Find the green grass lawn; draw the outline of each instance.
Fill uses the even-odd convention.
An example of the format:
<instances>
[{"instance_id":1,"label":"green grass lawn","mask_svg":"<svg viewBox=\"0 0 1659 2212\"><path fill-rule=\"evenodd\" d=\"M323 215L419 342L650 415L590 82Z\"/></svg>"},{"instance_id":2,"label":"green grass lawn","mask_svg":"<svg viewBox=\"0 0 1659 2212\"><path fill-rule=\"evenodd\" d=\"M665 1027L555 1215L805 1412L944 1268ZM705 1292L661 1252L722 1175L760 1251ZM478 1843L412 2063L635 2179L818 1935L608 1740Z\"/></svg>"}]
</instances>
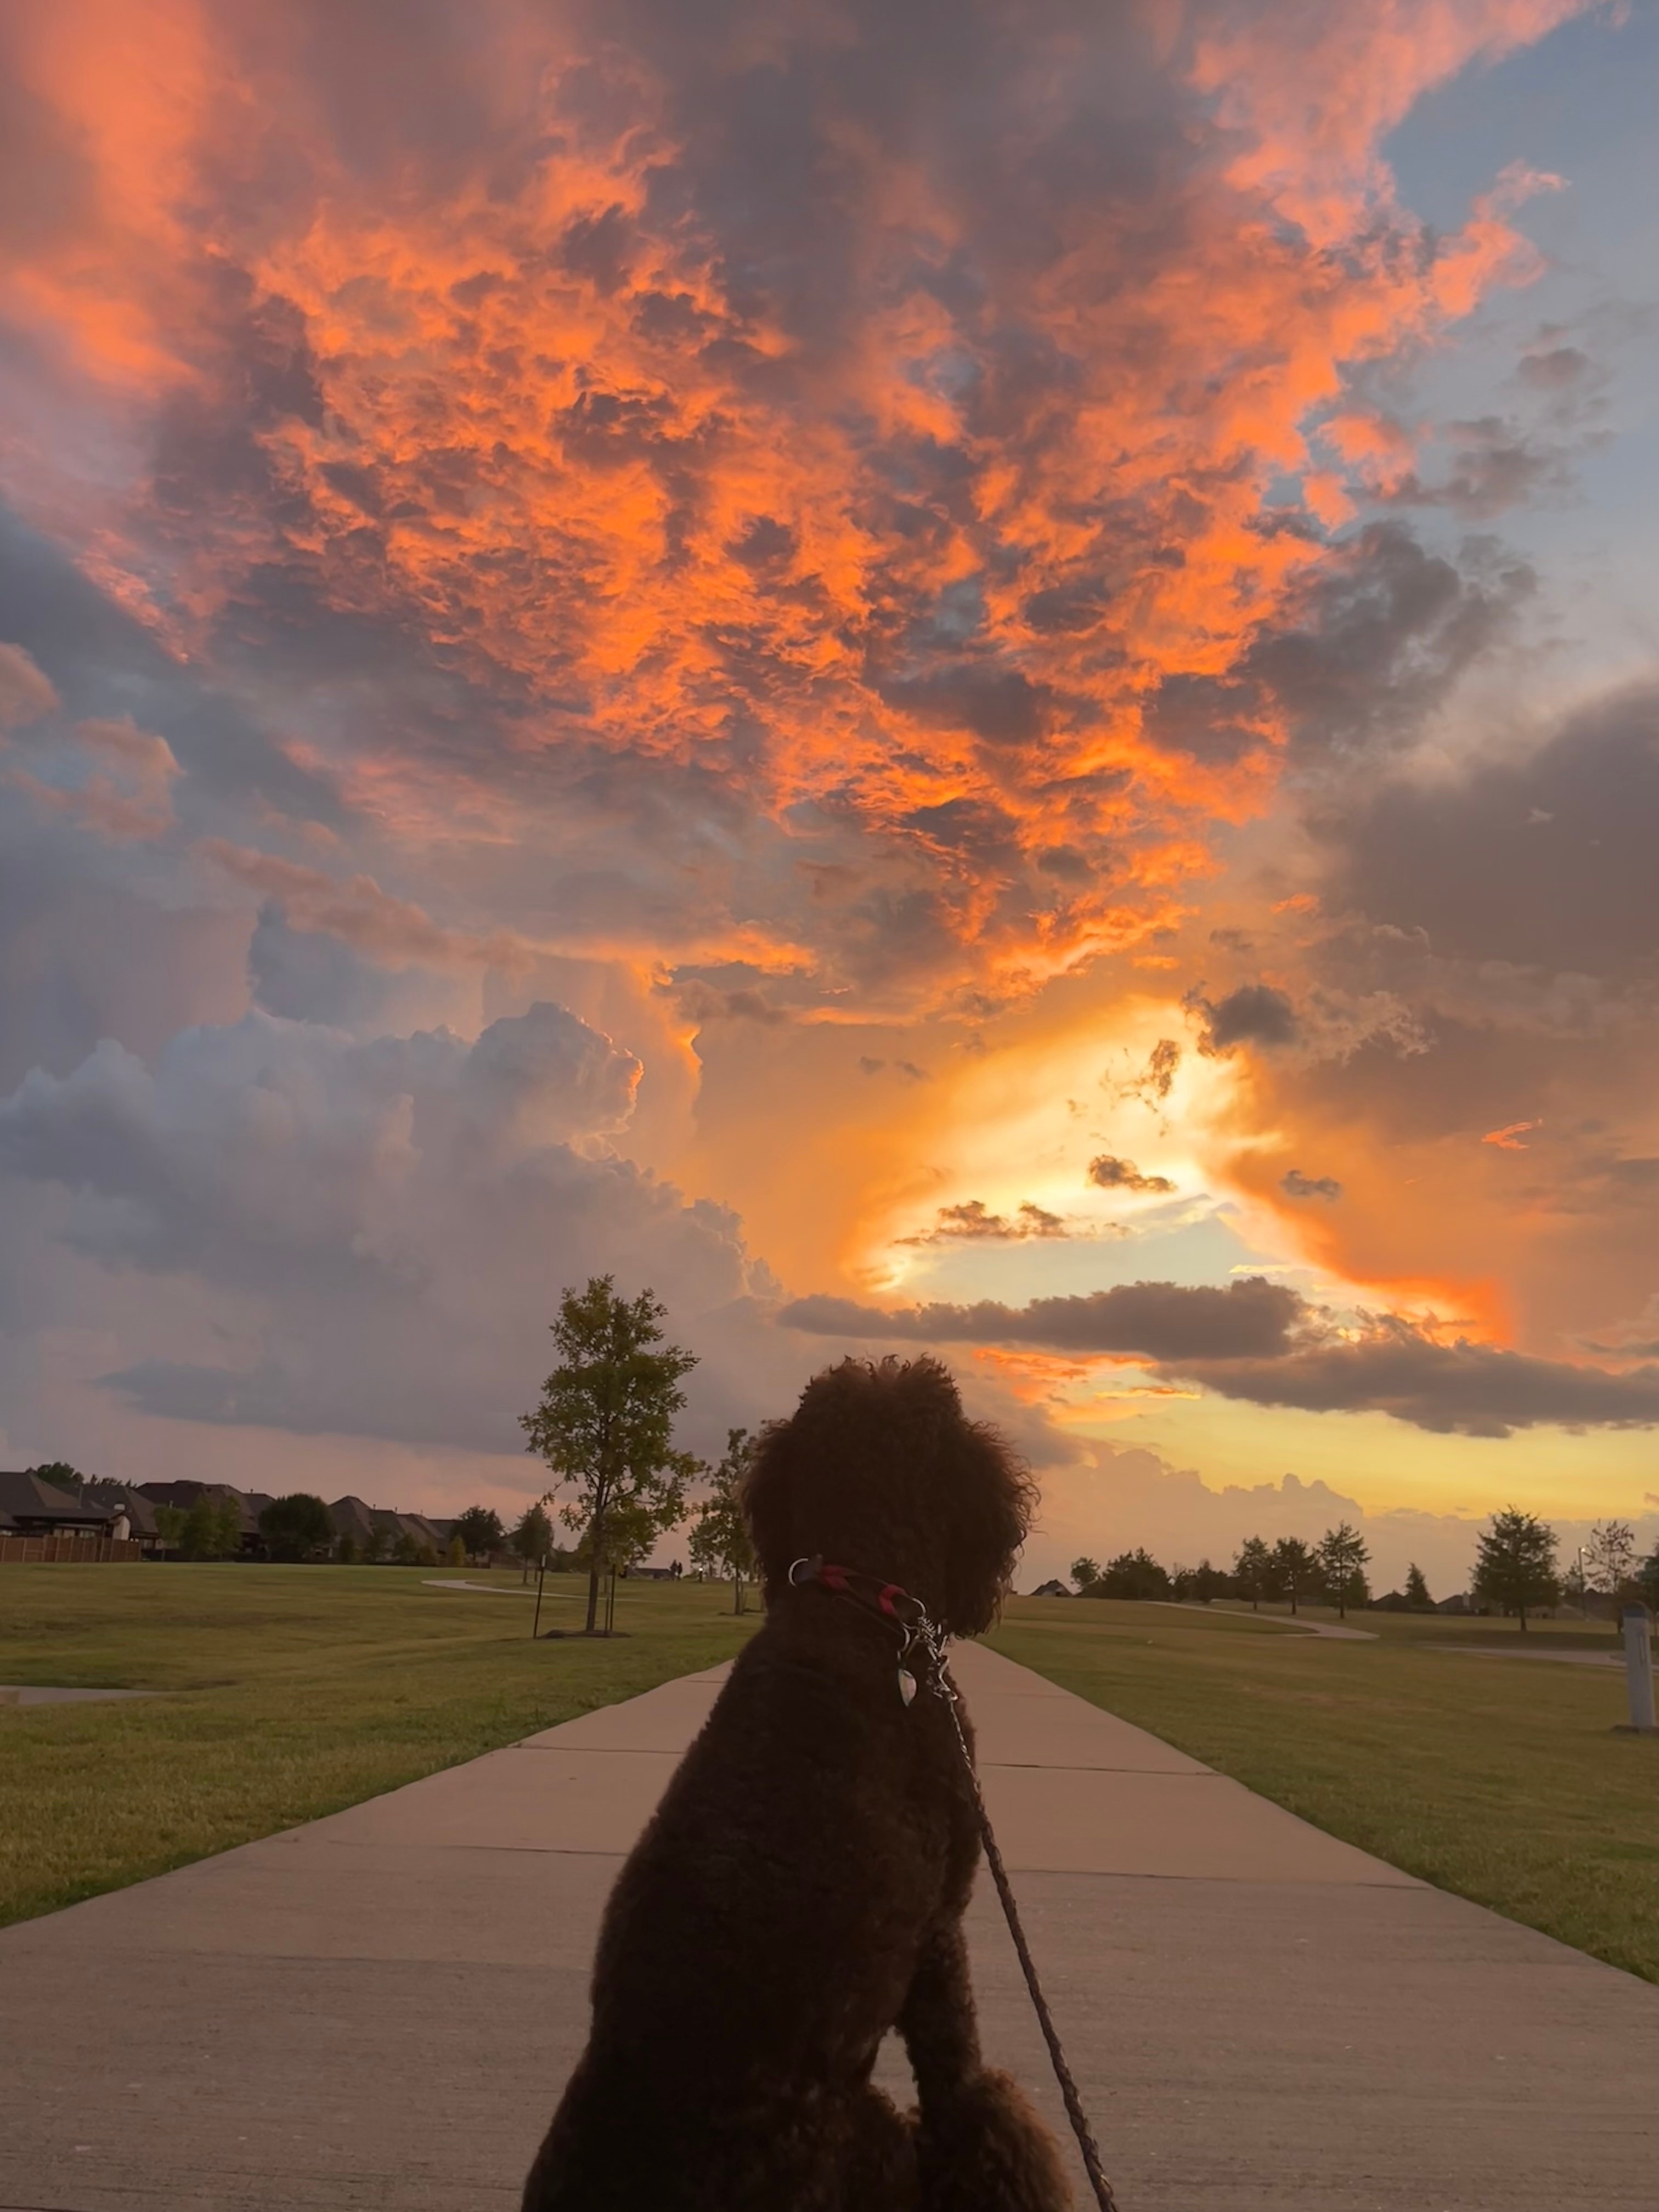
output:
<instances>
[{"instance_id":1,"label":"green grass lawn","mask_svg":"<svg viewBox=\"0 0 1659 2212\"><path fill-rule=\"evenodd\" d=\"M166 1692L152 1700L33 1708L0 1705L0 1923L38 1914L347 1806L733 1654L759 1618L732 1619L730 1590L715 1585L621 1583L614 1640L530 1640L533 1599L514 1571L137 1563L119 1565L8 1565L0 1569L0 1683L145 1688ZM549 1576L541 1626L580 1626L586 1582ZM432 1573L496 1585L501 1595L428 1587Z\"/></svg>"},{"instance_id":2,"label":"green grass lawn","mask_svg":"<svg viewBox=\"0 0 1659 2212\"><path fill-rule=\"evenodd\" d=\"M1283 1615L1109 1601L1017 1599L989 1641L1010 1657L1170 1742L1318 1826L1439 1887L1458 1893L1638 1974L1659 1981L1659 1740L1614 1734L1626 1711L1623 1672L1534 1659L1478 1658L1434 1646L1618 1650L1610 1629L1573 1620L1530 1624L1523 1646L1515 1622L1363 1613L1348 1624L1376 1632L1376 1642L1344 1642L1303 1635ZM1335 1623L1335 1613L1316 1610L1305 1617Z\"/></svg>"},{"instance_id":3,"label":"green grass lawn","mask_svg":"<svg viewBox=\"0 0 1659 2212\"><path fill-rule=\"evenodd\" d=\"M729 1591L714 1585L621 1584L616 1640L530 1640L532 1597L514 1574L438 1569L501 1594L430 1588L428 1570L143 1564L0 1568L0 1682L155 1689L153 1702L0 1710L0 1922L39 1913L342 1808L733 1653L759 1618L732 1619ZM1365 1613L1353 1619L1377 1640L1351 1644L1304 1636L1279 1613L1015 1599L993 1642L1000 1650L1381 1857L1634 1972L1659 1981L1659 1742L1613 1734L1625 1711L1622 1673L1563 1663L1471 1657L1430 1645L1616 1650L1612 1631L1570 1620L1533 1624L1523 1645L1513 1622ZM550 1577L542 1626L580 1626L586 1585Z\"/></svg>"}]
</instances>

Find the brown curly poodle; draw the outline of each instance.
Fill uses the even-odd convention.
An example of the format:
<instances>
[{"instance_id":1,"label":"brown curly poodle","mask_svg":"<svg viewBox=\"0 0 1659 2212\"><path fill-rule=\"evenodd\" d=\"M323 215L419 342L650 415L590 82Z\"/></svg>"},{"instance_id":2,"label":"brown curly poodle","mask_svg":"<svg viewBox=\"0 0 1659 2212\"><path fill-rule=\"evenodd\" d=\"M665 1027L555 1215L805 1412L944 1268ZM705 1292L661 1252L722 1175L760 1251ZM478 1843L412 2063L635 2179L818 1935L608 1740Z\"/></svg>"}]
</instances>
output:
<instances>
[{"instance_id":1,"label":"brown curly poodle","mask_svg":"<svg viewBox=\"0 0 1659 2212\"><path fill-rule=\"evenodd\" d=\"M1071 2202L1053 2142L1010 2080L983 2067L961 1923L980 1850L976 1817L948 1707L925 1690L908 1704L900 1691L893 1624L817 1583L791 1584L791 1562L812 1555L911 1592L953 1637L988 1626L1024 1535L1035 1495L1029 1477L994 1430L968 1421L949 1371L926 1359L841 1364L810 1382L793 1417L763 1433L745 1489L746 1510L764 1575L768 1618L747 1646L616 1884L604 1918L593 1977L592 2033L525 2185L524 2212L1060 2212ZM896 2027L905 2042L917 2086L917 2110L902 2114L871 2081L878 2045Z\"/></svg>"}]
</instances>

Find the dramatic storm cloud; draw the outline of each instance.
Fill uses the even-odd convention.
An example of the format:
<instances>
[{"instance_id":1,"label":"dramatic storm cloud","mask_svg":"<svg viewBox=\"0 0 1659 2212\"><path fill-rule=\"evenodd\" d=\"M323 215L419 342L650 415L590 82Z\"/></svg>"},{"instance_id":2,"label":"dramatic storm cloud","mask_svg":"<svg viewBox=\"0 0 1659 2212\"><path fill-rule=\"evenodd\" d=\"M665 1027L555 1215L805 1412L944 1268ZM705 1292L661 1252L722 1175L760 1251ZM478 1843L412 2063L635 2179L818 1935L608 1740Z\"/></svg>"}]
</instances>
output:
<instances>
[{"instance_id":1,"label":"dramatic storm cloud","mask_svg":"<svg viewBox=\"0 0 1659 2212\"><path fill-rule=\"evenodd\" d=\"M1370 1322L1355 1340L1286 1286L1254 1277L1221 1289L1143 1281L1086 1297L1041 1298L1019 1310L987 1300L969 1307L934 1304L884 1311L834 1297L811 1297L785 1306L778 1317L786 1327L854 1340L1030 1344L1067 1354L1142 1356L1170 1379L1194 1380L1226 1397L1314 1411L1376 1411L1431 1431L1498 1437L1537 1423L1638 1427L1659 1425L1659 1368L1648 1365L1621 1375L1529 1358L1460 1339L1447 1344L1397 1318Z\"/></svg>"},{"instance_id":2,"label":"dramatic storm cloud","mask_svg":"<svg viewBox=\"0 0 1659 2212\"><path fill-rule=\"evenodd\" d=\"M757 1280L732 1216L658 1182L609 1148L629 1119L639 1063L563 1009L538 1004L522 1017L492 1023L471 1047L446 1030L356 1042L343 1033L251 1012L233 1027L186 1030L161 1051L153 1072L118 1046L105 1043L64 1079L34 1072L0 1109L0 1170L79 1194L68 1239L100 1265L152 1276L195 1275L222 1294L214 1360L149 1359L100 1378L140 1409L190 1419L513 1449L515 1404L501 1389L507 1375L536 1382L550 1285L609 1270L649 1282L716 1352L724 1330L752 1336L741 1317ZM715 1375L704 1387L710 1405L735 1415L743 1398L736 1376Z\"/></svg>"},{"instance_id":3,"label":"dramatic storm cloud","mask_svg":"<svg viewBox=\"0 0 1659 2212\"><path fill-rule=\"evenodd\" d=\"M1656 890L1653 638L1618 593L1651 522L1628 509L1633 351L1653 321L1619 258L1630 222L1599 166L1598 88L1640 63L1645 31L1571 0L1405 0L1371 12L1225 0L854 0L833 8L736 0L438 0L422 7L67 0L0 12L0 1328L7 1452L158 1473L182 1450L441 1446L507 1472L559 1289L593 1270L656 1290L696 1351L699 1435L775 1413L833 1339L954 1346L976 1400L1055 1468L1091 1420L1136 1424L1121 1448L1185 1463L1223 1403L1233 1466L1271 1480L1355 1412L1488 1440L1543 1424L1576 1431L1560 1480L1624 1498L1623 1425L1652 1420ZM1572 47L1549 116L1511 81L1554 40ZM1480 149L1435 137L1437 99L1483 102ZM1376 1494L1418 1479L1381 1446Z\"/></svg>"}]
</instances>

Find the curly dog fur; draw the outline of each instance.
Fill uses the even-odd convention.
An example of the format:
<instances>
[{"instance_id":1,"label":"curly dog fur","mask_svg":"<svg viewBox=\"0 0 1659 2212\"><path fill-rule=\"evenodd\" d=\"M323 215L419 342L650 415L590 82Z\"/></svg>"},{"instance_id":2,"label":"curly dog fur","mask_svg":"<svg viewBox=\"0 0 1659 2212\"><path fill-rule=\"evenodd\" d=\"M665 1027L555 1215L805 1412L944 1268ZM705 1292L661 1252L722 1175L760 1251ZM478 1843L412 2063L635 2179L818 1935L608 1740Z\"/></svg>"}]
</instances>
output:
<instances>
[{"instance_id":1,"label":"curly dog fur","mask_svg":"<svg viewBox=\"0 0 1659 2212\"><path fill-rule=\"evenodd\" d=\"M593 1976L592 2033L527 2179L523 2212L1061 2212L1071 2202L1054 2144L1012 2081L982 2065L961 1923L980 1850L976 1820L948 1709L936 1698L901 1698L891 1626L816 1586L791 1587L790 1562L812 1553L904 1587L957 1638L989 1626L1025 1532L1034 1497L1029 1479L996 1431L967 1420L948 1370L927 1359L838 1364L810 1382L794 1414L763 1435L744 1499L764 1577L768 1618L744 1650L617 1881L605 1915ZM878 2045L896 2027L916 2077L917 2109L902 2114L871 2082Z\"/></svg>"}]
</instances>

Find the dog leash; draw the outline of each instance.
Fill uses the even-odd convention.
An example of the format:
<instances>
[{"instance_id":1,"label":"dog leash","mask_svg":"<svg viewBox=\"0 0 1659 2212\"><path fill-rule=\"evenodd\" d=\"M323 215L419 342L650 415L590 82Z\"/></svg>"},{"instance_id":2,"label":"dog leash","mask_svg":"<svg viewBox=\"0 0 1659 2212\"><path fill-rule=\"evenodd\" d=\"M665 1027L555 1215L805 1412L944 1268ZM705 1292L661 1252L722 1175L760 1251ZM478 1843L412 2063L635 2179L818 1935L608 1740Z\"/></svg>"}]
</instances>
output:
<instances>
[{"instance_id":1,"label":"dog leash","mask_svg":"<svg viewBox=\"0 0 1659 2212\"><path fill-rule=\"evenodd\" d=\"M872 1608L903 1632L899 1656L900 1683L917 1677L904 1663L920 1646L926 1687L944 1702L949 1711L973 1796L982 1844L1087 2177L1100 2212L1117 2212L1115 2199L1037 1976L1003 1859L997 1844L959 1711L960 1698L945 1659L946 1633L932 1620L923 1603L897 1585L825 1562L819 1557L795 1560L789 1570L788 1581L796 1587L812 1581L867 1612ZM870 1585L869 1597L863 1595L856 1584Z\"/></svg>"}]
</instances>

